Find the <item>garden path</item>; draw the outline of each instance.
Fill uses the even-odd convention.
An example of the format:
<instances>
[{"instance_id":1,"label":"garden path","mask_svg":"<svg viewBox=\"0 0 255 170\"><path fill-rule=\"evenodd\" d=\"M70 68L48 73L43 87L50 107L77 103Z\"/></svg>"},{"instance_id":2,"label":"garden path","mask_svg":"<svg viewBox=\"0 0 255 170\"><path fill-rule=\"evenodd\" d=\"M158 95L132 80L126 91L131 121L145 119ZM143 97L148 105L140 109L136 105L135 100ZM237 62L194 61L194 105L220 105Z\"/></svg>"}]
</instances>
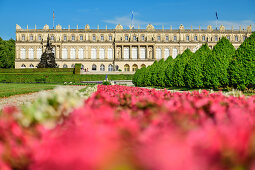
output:
<instances>
[{"instance_id":1,"label":"garden path","mask_svg":"<svg viewBox=\"0 0 255 170\"><path fill-rule=\"evenodd\" d=\"M5 98L0 98L0 110L5 106L11 106L9 105L15 106L19 106L21 105L30 103L42 95L46 94L44 93L49 93L53 90L45 90L43 91L37 92L25 94L16 95ZM84 86L63 86L61 87L68 88L69 88L73 90L79 90L84 88Z\"/></svg>"}]
</instances>

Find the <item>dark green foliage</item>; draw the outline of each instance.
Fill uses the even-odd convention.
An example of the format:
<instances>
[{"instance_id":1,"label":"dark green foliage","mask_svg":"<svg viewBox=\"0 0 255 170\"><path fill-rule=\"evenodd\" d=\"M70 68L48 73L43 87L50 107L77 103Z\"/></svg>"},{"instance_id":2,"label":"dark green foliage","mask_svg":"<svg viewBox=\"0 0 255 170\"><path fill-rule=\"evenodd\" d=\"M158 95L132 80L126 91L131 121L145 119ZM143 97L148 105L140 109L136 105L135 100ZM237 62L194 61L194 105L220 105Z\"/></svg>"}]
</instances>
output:
<instances>
[{"instance_id":1,"label":"dark green foliage","mask_svg":"<svg viewBox=\"0 0 255 170\"><path fill-rule=\"evenodd\" d=\"M231 85L240 89L251 88L255 88L255 33L253 33L250 37L243 42L241 46L237 49L236 54L233 58L230 65L229 70L230 85Z\"/></svg>"},{"instance_id":2,"label":"dark green foliage","mask_svg":"<svg viewBox=\"0 0 255 170\"><path fill-rule=\"evenodd\" d=\"M4 74L0 74L0 83L10 82L11 83L57 83L72 82L79 83L82 81L102 81L105 79L105 75L85 75L65 74L11 74L5 73L7 74L2 73ZM133 76L134 75L123 75L120 74L116 75L108 75L108 79L113 80L132 80Z\"/></svg>"},{"instance_id":3,"label":"dark green foliage","mask_svg":"<svg viewBox=\"0 0 255 170\"><path fill-rule=\"evenodd\" d=\"M183 54L177 56L175 63L173 68L172 77L173 86L180 87L184 87L185 85L185 81L184 76L185 68L186 66L193 54L189 49L186 49L183 53Z\"/></svg>"},{"instance_id":4,"label":"dark green foliage","mask_svg":"<svg viewBox=\"0 0 255 170\"><path fill-rule=\"evenodd\" d=\"M185 83L187 87L194 88L200 88L204 86L203 80L204 76L203 68L206 60L211 53L211 51L207 44L203 45L202 45L199 50L196 51L190 60L187 64L185 71Z\"/></svg>"},{"instance_id":5,"label":"dark green foliage","mask_svg":"<svg viewBox=\"0 0 255 170\"><path fill-rule=\"evenodd\" d=\"M73 74L73 68L27 68L17 69L11 68L9 69L0 69L0 74L4 73L13 74Z\"/></svg>"},{"instance_id":6,"label":"dark green foliage","mask_svg":"<svg viewBox=\"0 0 255 170\"><path fill-rule=\"evenodd\" d=\"M217 45L213 48L211 56L206 60L204 68L205 76L204 75L205 81L205 86L208 87L218 88L219 87L225 87L229 84L228 73L228 67L233 55L235 54L235 49L231 43L230 44L229 40L224 37L216 44Z\"/></svg>"},{"instance_id":7,"label":"dark green foliage","mask_svg":"<svg viewBox=\"0 0 255 170\"><path fill-rule=\"evenodd\" d=\"M80 74L81 68L81 64L80 63L76 63L75 66L74 70L74 74Z\"/></svg>"},{"instance_id":8,"label":"dark green foliage","mask_svg":"<svg viewBox=\"0 0 255 170\"><path fill-rule=\"evenodd\" d=\"M2 40L0 37L0 68L14 68L15 64L15 40L12 39L8 40Z\"/></svg>"},{"instance_id":9,"label":"dark green foliage","mask_svg":"<svg viewBox=\"0 0 255 170\"><path fill-rule=\"evenodd\" d=\"M174 65L174 61L176 61L171 57L169 57L166 61L166 68L164 74L165 72L165 84L167 87L171 87L173 86L172 75Z\"/></svg>"}]
</instances>

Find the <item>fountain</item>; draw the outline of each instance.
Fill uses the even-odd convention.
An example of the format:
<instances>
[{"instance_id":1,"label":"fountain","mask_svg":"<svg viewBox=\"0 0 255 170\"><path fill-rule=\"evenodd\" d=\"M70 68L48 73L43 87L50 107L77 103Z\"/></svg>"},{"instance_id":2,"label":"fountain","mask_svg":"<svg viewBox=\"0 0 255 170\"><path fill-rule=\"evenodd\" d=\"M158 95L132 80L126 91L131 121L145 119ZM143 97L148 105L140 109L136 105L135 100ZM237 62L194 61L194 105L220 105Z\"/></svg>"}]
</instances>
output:
<instances>
[{"instance_id":1,"label":"fountain","mask_svg":"<svg viewBox=\"0 0 255 170\"><path fill-rule=\"evenodd\" d=\"M50 39L48 34L46 49L45 50L41 56L40 62L37 66L37 68L57 68L57 65L55 61L55 57L53 52L53 48L50 42ZM42 47L43 45L43 39L42 41Z\"/></svg>"}]
</instances>

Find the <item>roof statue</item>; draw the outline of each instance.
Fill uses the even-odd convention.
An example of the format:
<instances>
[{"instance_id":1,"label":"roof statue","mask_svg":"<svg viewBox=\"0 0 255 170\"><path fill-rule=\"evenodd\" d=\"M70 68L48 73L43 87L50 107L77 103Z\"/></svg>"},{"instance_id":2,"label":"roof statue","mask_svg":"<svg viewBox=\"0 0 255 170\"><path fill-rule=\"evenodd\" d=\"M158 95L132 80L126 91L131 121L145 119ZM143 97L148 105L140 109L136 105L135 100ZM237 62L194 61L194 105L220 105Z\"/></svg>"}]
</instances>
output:
<instances>
[{"instance_id":1,"label":"roof statue","mask_svg":"<svg viewBox=\"0 0 255 170\"><path fill-rule=\"evenodd\" d=\"M119 24L114 28L117 30L123 30L123 26Z\"/></svg>"},{"instance_id":2,"label":"roof statue","mask_svg":"<svg viewBox=\"0 0 255 170\"><path fill-rule=\"evenodd\" d=\"M150 24L148 24L146 28L146 30L150 31L151 30L155 30L154 26Z\"/></svg>"}]
</instances>

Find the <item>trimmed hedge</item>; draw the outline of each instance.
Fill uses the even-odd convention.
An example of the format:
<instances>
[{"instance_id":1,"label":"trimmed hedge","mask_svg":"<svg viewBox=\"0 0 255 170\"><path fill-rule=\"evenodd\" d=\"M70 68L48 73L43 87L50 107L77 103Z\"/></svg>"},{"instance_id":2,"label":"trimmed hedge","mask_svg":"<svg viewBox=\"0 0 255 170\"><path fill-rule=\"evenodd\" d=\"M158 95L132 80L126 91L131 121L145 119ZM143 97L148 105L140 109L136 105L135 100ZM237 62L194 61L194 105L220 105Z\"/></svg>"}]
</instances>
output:
<instances>
[{"instance_id":1,"label":"trimmed hedge","mask_svg":"<svg viewBox=\"0 0 255 170\"><path fill-rule=\"evenodd\" d=\"M73 68L31 68L17 69L12 68L8 69L0 69L0 74L3 73L32 73L30 74L35 73L41 72L50 74L51 73L55 73L62 72L71 73L72 75L73 71Z\"/></svg>"},{"instance_id":2,"label":"trimmed hedge","mask_svg":"<svg viewBox=\"0 0 255 170\"><path fill-rule=\"evenodd\" d=\"M105 75L86 75L62 74L64 75L56 74L17 74L19 75L11 74L1 74L0 77L0 83L57 83L72 82L79 83L82 81L101 81L105 79ZM125 75L119 74L121 75L108 75L108 79L111 80L132 80L133 76L134 75Z\"/></svg>"},{"instance_id":3,"label":"trimmed hedge","mask_svg":"<svg viewBox=\"0 0 255 170\"><path fill-rule=\"evenodd\" d=\"M74 74L75 74L79 75L81 70L81 64L80 63L76 63L75 66L74 70Z\"/></svg>"}]
</instances>

